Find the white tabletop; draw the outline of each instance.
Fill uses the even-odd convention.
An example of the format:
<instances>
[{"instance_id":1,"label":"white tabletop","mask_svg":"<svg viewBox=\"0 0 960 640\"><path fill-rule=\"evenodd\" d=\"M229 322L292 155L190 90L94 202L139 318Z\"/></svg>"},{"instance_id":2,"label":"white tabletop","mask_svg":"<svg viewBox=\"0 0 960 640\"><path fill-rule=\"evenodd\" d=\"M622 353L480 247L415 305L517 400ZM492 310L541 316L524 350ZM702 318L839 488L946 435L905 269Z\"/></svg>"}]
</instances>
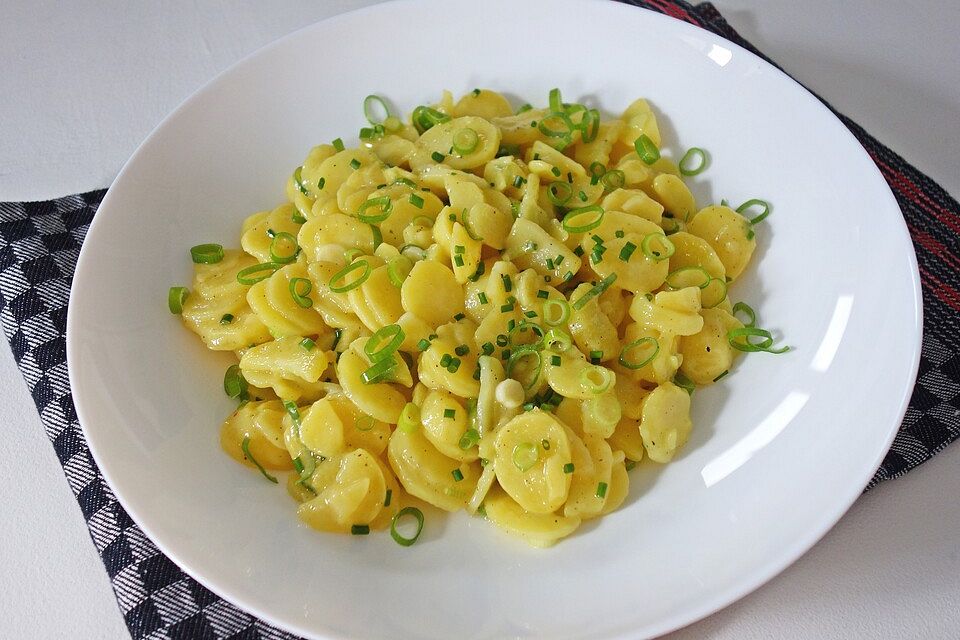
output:
<instances>
[{"instance_id":1,"label":"white tabletop","mask_svg":"<svg viewBox=\"0 0 960 640\"><path fill-rule=\"evenodd\" d=\"M328 0L324 2L174 2L137 4L8 0L0 5L0 201L47 198L107 186L139 142L169 111L205 81L246 54L280 36L329 15L367 4L373 0ZM717 614L671 636L678 639L857 638L953 638L960 629L960 507L955 497L960 494L960 444L903 478L882 485L859 500L835 528L802 559L761 589ZM960 22L960 3L949 1L878 2L869 0L716 0L717 5L735 28L801 80L956 195L960 195L960 45L954 31ZM119 638L127 634L110 585L9 350L0 345L0 423L7 431L0 498L5 510L0 525L0 637Z\"/></svg>"}]
</instances>

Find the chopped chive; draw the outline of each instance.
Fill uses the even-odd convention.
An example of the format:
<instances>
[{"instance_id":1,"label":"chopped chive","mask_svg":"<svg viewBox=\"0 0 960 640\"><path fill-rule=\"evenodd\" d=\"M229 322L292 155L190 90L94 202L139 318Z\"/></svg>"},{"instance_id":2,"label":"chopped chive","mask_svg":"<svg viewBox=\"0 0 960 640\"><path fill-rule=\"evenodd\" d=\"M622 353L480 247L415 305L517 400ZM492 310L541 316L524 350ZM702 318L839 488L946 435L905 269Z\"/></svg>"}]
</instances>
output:
<instances>
[{"instance_id":1,"label":"chopped chive","mask_svg":"<svg viewBox=\"0 0 960 640\"><path fill-rule=\"evenodd\" d=\"M449 365L452 360L452 356L449 354L445 354L441 357L440 361L440 365L445 368Z\"/></svg>"},{"instance_id":2,"label":"chopped chive","mask_svg":"<svg viewBox=\"0 0 960 640\"><path fill-rule=\"evenodd\" d=\"M508 304L501 305L500 309L502 313L503 312L508 312L513 311L514 307L512 303L508 303Z\"/></svg>"},{"instance_id":3,"label":"chopped chive","mask_svg":"<svg viewBox=\"0 0 960 640\"><path fill-rule=\"evenodd\" d=\"M300 341L299 346L300 346L307 351L311 351L315 348L316 344L312 339L308 338L304 338L304 339Z\"/></svg>"},{"instance_id":4,"label":"chopped chive","mask_svg":"<svg viewBox=\"0 0 960 640\"><path fill-rule=\"evenodd\" d=\"M409 202L416 207L422 209L424 205L424 200L421 196L412 193L409 197Z\"/></svg>"},{"instance_id":5,"label":"chopped chive","mask_svg":"<svg viewBox=\"0 0 960 640\"><path fill-rule=\"evenodd\" d=\"M325 185L325 179L326 178L322 177L318 180L318 188L319 190L323 190Z\"/></svg>"},{"instance_id":6,"label":"chopped chive","mask_svg":"<svg viewBox=\"0 0 960 640\"><path fill-rule=\"evenodd\" d=\"M555 267L554 262L552 258L547 258L546 261L546 265L548 270L554 270Z\"/></svg>"},{"instance_id":7,"label":"chopped chive","mask_svg":"<svg viewBox=\"0 0 960 640\"><path fill-rule=\"evenodd\" d=\"M355 170L360 169L361 165L360 161L356 159L352 159L349 164Z\"/></svg>"},{"instance_id":8,"label":"chopped chive","mask_svg":"<svg viewBox=\"0 0 960 640\"><path fill-rule=\"evenodd\" d=\"M234 315L229 313L227 313L222 316L220 320L220 324L224 325L229 324L235 319Z\"/></svg>"},{"instance_id":9,"label":"chopped chive","mask_svg":"<svg viewBox=\"0 0 960 640\"><path fill-rule=\"evenodd\" d=\"M463 343L455 348L455 353L459 356L463 356L468 354L470 350L468 346Z\"/></svg>"},{"instance_id":10,"label":"chopped chive","mask_svg":"<svg viewBox=\"0 0 960 640\"><path fill-rule=\"evenodd\" d=\"M463 474L460 469L454 469L451 473L452 476L455 482L457 482L462 481L464 477Z\"/></svg>"},{"instance_id":11,"label":"chopped chive","mask_svg":"<svg viewBox=\"0 0 960 640\"><path fill-rule=\"evenodd\" d=\"M625 470L628 471L632 470L637 465L636 461L629 459L625 461Z\"/></svg>"},{"instance_id":12,"label":"chopped chive","mask_svg":"<svg viewBox=\"0 0 960 640\"><path fill-rule=\"evenodd\" d=\"M582 257L584 253L584 248L583 250L582 246L578 245L573 251L576 256L581 257Z\"/></svg>"},{"instance_id":13,"label":"chopped chive","mask_svg":"<svg viewBox=\"0 0 960 640\"><path fill-rule=\"evenodd\" d=\"M428 340L424 339L420 339L417 344L418 349L421 351L425 351L430 347L430 343Z\"/></svg>"},{"instance_id":14,"label":"chopped chive","mask_svg":"<svg viewBox=\"0 0 960 640\"><path fill-rule=\"evenodd\" d=\"M587 194L582 190L580 190L578 194L579 199L583 202L587 202L588 198Z\"/></svg>"},{"instance_id":15,"label":"chopped chive","mask_svg":"<svg viewBox=\"0 0 960 640\"><path fill-rule=\"evenodd\" d=\"M385 499L383 504L384 508L390 506L392 499L392 489L388 489L386 490Z\"/></svg>"},{"instance_id":16,"label":"chopped chive","mask_svg":"<svg viewBox=\"0 0 960 640\"><path fill-rule=\"evenodd\" d=\"M575 468L575 464L571 462L569 463L564 464L563 468L563 472L566 474L571 474L574 472Z\"/></svg>"},{"instance_id":17,"label":"chopped chive","mask_svg":"<svg viewBox=\"0 0 960 640\"><path fill-rule=\"evenodd\" d=\"M558 355L552 355L551 358L551 365L556 366L560 366L562 361L560 356Z\"/></svg>"},{"instance_id":18,"label":"chopped chive","mask_svg":"<svg viewBox=\"0 0 960 640\"><path fill-rule=\"evenodd\" d=\"M501 277L503 284L505 292L511 292L512 288L512 281L511 277L507 274L502 274Z\"/></svg>"},{"instance_id":19,"label":"chopped chive","mask_svg":"<svg viewBox=\"0 0 960 640\"><path fill-rule=\"evenodd\" d=\"M459 321L464 319L466 317L464 313L458 313L452 318L456 321Z\"/></svg>"},{"instance_id":20,"label":"chopped chive","mask_svg":"<svg viewBox=\"0 0 960 640\"><path fill-rule=\"evenodd\" d=\"M485 293L481 292L477 294L478 301L479 299L480 304L486 304L488 303L488 299Z\"/></svg>"},{"instance_id":21,"label":"chopped chive","mask_svg":"<svg viewBox=\"0 0 960 640\"><path fill-rule=\"evenodd\" d=\"M494 345L490 342L485 342L481 348L484 355L491 355L495 349Z\"/></svg>"},{"instance_id":22,"label":"chopped chive","mask_svg":"<svg viewBox=\"0 0 960 640\"><path fill-rule=\"evenodd\" d=\"M351 526L351 535L368 535L370 531L369 525L355 525L357 524Z\"/></svg>"},{"instance_id":23,"label":"chopped chive","mask_svg":"<svg viewBox=\"0 0 960 640\"><path fill-rule=\"evenodd\" d=\"M445 157L444 155L438 152L432 152L431 157L434 161L438 163L442 163Z\"/></svg>"},{"instance_id":24,"label":"chopped chive","mask_svg":"<svg viewBox=\"0 0 960 640\"><path fill-rule=\"evenodd\" d=\"M529 310L524 312L524 316L528 318L533 318L537 317L537 313L533 310Z\"/></svg>"},{"instance_id":25,"label":"chopped chive","mask_svg":"<svg viewBox=\"0 0 960 640\"><path fill-rule=\"evenodd\" d=\"M512 184L515 188L519 188L523 186L525 179L521 176L517 175L514 179Z\"/></svg>"},{"instance_id":26,"label":"chopped chive","mask_svg":"<svg viewBox=\"0 0 960 640\"><path fill-rule=\"evenodd\" d=\"M603 350L593 350L588 354L592 364L598 364L602 360L603 356Z\"/></svg>"},{"instance_id":27,"label":"chopped chive","mask_svg":"<svg viewBox=\"0 0 960 640\"><path fill-rule=\"evenodd\" d=\"M627 262L638 247L633 243L628 241L622 248L619 254L619 257L621 261Z\"/></svg>"},{"instance_id":28,"label":"chopped chive","mask_svg":"<svg viewBox=\"0 0 960 640\"><path fill-rule=\"evenodd\" d=\"M454 261L453 259L454 264L458 267L463 267L465 263L464 262L462 255L459 255L459 254L454 256Z\"/></svg>"},{"instance_id":29,"label":"chopped chive","mask_svg":"<svg viewBox=\"0 0 960 640\"><path fill-rule=\"evenodd\" d=\"M729 374L729 370L725 370L711 381L716 382L723 378Z\"/></svg>"},{"instance_id":30,"label":"chopped chive","mask_svg":"<svg viewBox=\"0 0 960 640\"><path fill-rule=\"evenodd\" d=\"M447 368L448 372L453 373L457 372L462 363L459 358L452 358Z\"/></svg>"},{"instance_id":31,"label":"chopped chive","mask_svg":"<svg viewBox=\"0 0 960 640\"><path fill-rule=\"evenodd\" d=\"M612 273L588 291L576 301L572 305L575 310L580 310L593 298L601 294L615 281L617 276L616 273Z\"/></svg>"},{"instance_id":32,"label":"chopped chive","mask_svg":"<svg viewBox=\"0 0 960 640\"><path fill-rule=\"evenodd\" d=\"M344 144L341 138L337 138L331 143L337 152L341 152L345 150Z\"/></svg>"},{"instance_id":33,"label":"chopped chive","mask_svg":"<svg viewBox=\"0 0 960 640\"><path fill-rule=\"evenodd\" d=\"M608 485L606 482L600 482L597 487L596 493L596 497L601 498L601 499L605 497L607 491Z\"/></svg>"},{"instance_id":34,"label":"chopped chive","mask_svg":"<svg viewBox=\"0 0 960 640\"><path fill-rule=\"evenodd\" d=\"M241 444L241 448L245 458L251 461L265 478L275 484L279 484L277 478L269 474L266 470L255 458L251 453L249 449L250 440L250 436L245 436Z\"/></svg>"},{"instance_id":35,"label":"chopped chive","mask_svg":"<svg viewBox=\"0 0 960 640\"><path fill-rule=\"evenodd\" d=\"M547 291L543 290L538 290L537 294L537 298L543 299L547 299L549 295Z\"/></svg>"},{"instance_id":36,"label":"chopped chive","mask_svg":"<svg viewBox=\"0 0 960 640\"><path fill-rule=\"evenodd\" d=\"M447 408L449 409L444 409L443 414L444 418L449 419L455 419L456 415L456 411L455 409L451 409Z\"/></svg>"},{"instance_id":37,"label":"chopped chive","mask_svg":"<svg viewBox=\"0 0 960 640\"><path fill-rule=\"evenodd\" d=\"M622 230L617 230L615 233L615 237L618 238L622 238L625 236L625 232Z\"/></svg>"}]
</instances>

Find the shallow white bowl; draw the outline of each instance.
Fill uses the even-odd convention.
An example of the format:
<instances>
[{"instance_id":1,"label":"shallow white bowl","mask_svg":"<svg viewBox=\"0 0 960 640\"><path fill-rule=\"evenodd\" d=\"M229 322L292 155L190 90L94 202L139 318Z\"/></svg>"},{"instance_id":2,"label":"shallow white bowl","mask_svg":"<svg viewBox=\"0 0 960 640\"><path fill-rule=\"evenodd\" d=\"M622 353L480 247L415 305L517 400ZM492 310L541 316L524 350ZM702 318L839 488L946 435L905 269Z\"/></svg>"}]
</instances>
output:
<instances>
[{"instance_id":1,"label":"shallow white bowl","mask_svg":"<svg viewBox=\"0 0 960 640\"><path fill-rule=\"evenodd\" d=\"M222 74L171 114L141 146L110 189L90 230L77 269L68 323L68 353L75 403L89 443L102 472L131 516L170 557L212 590L277 625L308 636L382 638L598 638L655 635L694 621L746 594L793 562L831 527L860 493L887 449L906 407L918 364L922 303L914 254L898 206L873 163L848 131L809 93L766 63L721 38L661 15L614 3L559 0L474 2L458 1L385 4L327 20L280 40ZM543 104L554 85L569 99L588 100L615 114L641 94L656 105L669 152L702 145L714 156L710 170L693 181L699 203L765 197L776 210L762 227L756 260L732 294L756 306L763 326L775 327L795 350L783 356L748 354L725 382L694 395L694 434L680 458L665 467L642 465L631 474L631 495L623 508L549 550L533 550L464 514L430 520L418 545L401 549L385 534L361 538L320 534L300 526L285 492L231 461L218 447L218 424L233 406L220 389L226 358L206 351L165 309L167 287L190 282L189 246L210 241L237 246L242 217L281 202L284 182L312 145L341 136L349 140L362 124L361 99L370 92L386 96L405 111L438 98L441 88L463 93L479 85ZM550 16L570 21L571 29L557 29Z\"/></svg>"}]
</instances>

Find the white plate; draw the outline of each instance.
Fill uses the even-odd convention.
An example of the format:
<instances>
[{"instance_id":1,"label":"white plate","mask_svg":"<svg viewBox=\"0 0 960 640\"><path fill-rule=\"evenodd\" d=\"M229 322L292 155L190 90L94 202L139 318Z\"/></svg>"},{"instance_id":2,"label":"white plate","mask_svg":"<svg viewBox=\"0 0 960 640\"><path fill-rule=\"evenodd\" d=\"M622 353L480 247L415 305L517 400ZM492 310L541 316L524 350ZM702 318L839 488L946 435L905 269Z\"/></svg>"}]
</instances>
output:
<instances>
[{"instance_id":1,"label":"white plate","mask_svg":"<svg viewBox=\"0 0 960 640\"><path fill-rule=\"evenodd\" d=\"M883 457L905 410L917 370L922 307L915 256L898 206L878 171L851 134L809 93L752 54L714 35L661 15L614 3L561 0L475 2L459 1L391 3L339 16L290 35L236 65L190 98L154 131L124 168L101 205L80 256L68 322L68 351L74 399L96 462L130 515L170 557L213 591L276 624L307 636L382 638L595 638L652 636L685 625L741 597L785 568L820 538L855 500ZM549 550L532 550L465 513L429 521L418 545L402 549L383 533L363 538L320 534L300 526L285 491L234 463L218 449L218 424L233 406L220 389L227 358L210 353L166 311L166 288L190 280L189 246L203 241L237 246L242 217L281 202L285 179L314 143L353 135L363 125L361 101L370 92L386 96L404 110L437 99L442 88L464 93L476 86L501 89L523 100L545 103L549 88L560 86L566 98L596 101L611 114L643 94L659 109L666 145L673 153L694 145L710 149L714 164L694 182L699 203L765 197L776 203L748 274L732 292L757 307L763 325L778 328L795 351L783 356L749 354L724 383L695 394L693 436L680 458L665 467L642 466L631 473L631 495L623 508Z\"/></svg>"}]
</instances>

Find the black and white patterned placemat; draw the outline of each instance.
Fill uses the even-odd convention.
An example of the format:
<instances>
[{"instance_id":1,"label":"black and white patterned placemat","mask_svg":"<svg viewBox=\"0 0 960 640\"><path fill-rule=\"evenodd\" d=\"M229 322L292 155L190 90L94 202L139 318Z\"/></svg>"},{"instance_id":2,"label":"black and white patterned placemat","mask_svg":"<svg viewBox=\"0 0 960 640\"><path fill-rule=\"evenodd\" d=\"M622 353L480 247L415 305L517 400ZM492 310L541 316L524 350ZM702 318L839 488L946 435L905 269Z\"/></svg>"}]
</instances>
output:
<instances>
[{"instance_id":1,"label":"black and white patterned placemat","mask_svg":"<svg viewBox=\"0 0 960 640\"><path fill-rule=\"evenodd\" d=\"M0 203L0 322L27 385L110 578L124 619L133 639L295 638L257 619L202 587L158 550L123 510L100 474L85 443L73 405L66 364L65 325L70 286L82 241L106 190L100 190L44 202ZM930 458L960 435L960 234L960 205L941 188L847 118L840 116L877 163L898 199L916 247L923 285L925 320L919 379L905 418L892 447L869 486L905 473ZM678 0L632 0L628 3L648 8L700 26L753 50L726 22L709 2L695 6Z\"/></svg>"}]
</instances>

